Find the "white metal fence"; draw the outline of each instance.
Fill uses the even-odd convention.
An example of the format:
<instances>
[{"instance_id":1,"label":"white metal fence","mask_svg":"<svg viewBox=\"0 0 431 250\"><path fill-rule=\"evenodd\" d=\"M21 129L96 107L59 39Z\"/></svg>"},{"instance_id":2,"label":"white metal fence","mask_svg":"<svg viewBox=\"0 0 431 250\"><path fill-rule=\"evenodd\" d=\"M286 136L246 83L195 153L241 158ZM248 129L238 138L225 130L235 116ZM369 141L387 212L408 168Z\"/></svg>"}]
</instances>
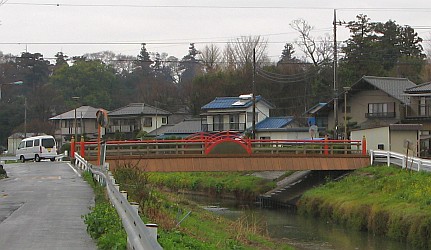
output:
<instances>
[{"instance_id":1,"label":"white metal fence","mask_svg":"<svg viewBox=\"0 0 431 250\"><path fill-rule=\"evenodd\" d=\"M388 167L391 164L399 166L403 168L406 168L417 171L426 171L431 172L431 160L424 159L411 156L407 156L402 154L388 151L370 150L371 164L380 163L387 163Z\"/></svg>"},{"instance_id":2,"label":"white metal fence","mask_svg":"<svg viewBox=\"0 0 431 250\"><path fill-rule=\"evenodd\" d=\"M77 153L75 153L75 165L84 171L90 171L95 179L100 183L107 186L106 187L110 202L114 205L122 221L123 226L127 234L128 248L138 250L144 249L148 250L157 249L163 249L157 241L157 229L153 224L145 225L138 214L138 205L131 205L127 199L127 193L119 191L119 184L116 184L113 175L108 171L109 167L105 164L103 168L95 167L89 163Z\"/></svg>"}]
</instances>

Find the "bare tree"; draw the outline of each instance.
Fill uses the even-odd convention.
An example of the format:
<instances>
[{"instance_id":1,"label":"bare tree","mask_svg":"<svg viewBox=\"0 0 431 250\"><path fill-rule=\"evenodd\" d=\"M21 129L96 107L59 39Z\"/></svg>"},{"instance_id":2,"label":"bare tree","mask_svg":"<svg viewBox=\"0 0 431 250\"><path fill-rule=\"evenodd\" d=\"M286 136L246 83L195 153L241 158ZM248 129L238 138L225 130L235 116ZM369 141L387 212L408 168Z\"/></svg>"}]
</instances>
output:
<instances>
[{"instance_id":1,"label":"bare tree","mask_svg":"<svg viewBox=\"0 0 431 250\"><path fill-rule=\"evenodd\" d=\"M316 38L311 35L313 28L308 22L302 19L298 19L293 21L290 25L293 29L299 32L300 36L296 43L305 55L306 59L310 59L315 66L324 61L330 61L333 57L333 48L330 36L326 34L324 37L320 37Z\"/></svg>"},{"instance_id":2,"label":"bare tree","mask_svg":"<svg viewBox=\"0 0 431 250\"><path fill-rule=\"evenodd\" d=\"M224 55L224 60L227 64L228 69L229 68L244 69L248 66L252 65L253 59L253 51L255 48L256 58L256 62L261 64L270 63L267 54L267 41L260 36L242 36L234 40L229 41L225 48Z\"/></svg>"},{"instance_id":3,"label":"bare tree","mask_svg":"<svg viewBox=\"0 0 431 250\"><path fill-rule=\"evenodd\" d=\"M199 55L199 59L203 64L206 71L209 72L213 71L218 69L222 55L219 48L215 45L213 44L209 44L211 45L206 45Z\"/></svg>"}]
</instances>

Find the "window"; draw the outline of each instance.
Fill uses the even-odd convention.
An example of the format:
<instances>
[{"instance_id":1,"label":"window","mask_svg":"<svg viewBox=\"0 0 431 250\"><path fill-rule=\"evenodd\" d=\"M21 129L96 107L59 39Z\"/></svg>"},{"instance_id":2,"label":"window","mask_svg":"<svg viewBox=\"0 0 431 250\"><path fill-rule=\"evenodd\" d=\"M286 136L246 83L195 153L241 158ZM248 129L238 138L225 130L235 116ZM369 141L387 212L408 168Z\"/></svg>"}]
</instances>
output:
<instances>
[{"instance_id":1,"label":"window","mask_svg":"<svg viewBox=\"0 0 431 250\"><path fill-rule=\"evenodd\" d=\"M214 128L213 131L223 131L223 117L220 115L215 115L217 116L213 116L213 124Z\"/></svg>"},{"instance_id":2,"label":"window","mask_svg":"<svg viewBox=\"0 0 431 250\"><path fill-rule=\"evenodd\" d=\"M152 117L144 117L144 122L143 126L146 127L152 127Z\"/></svg>"},{"instance_id":3,"label":"window","mask_svg":"<svg viewBox=\"0 0 431 250\"><path fill-rule=\"evenodd\" d=\"M45 138L43 139L42 140L42 146L46 148L53 148L55 146L55 142L54 139L50 138Z\"/></svg>"},{"instance_id":4,"label":"window","mask_svg":"<svg viewBox=\"0 0 431 250\"><path fill-rule=\"evenodd\" d=\"M39 146L40 141L37 139L38 140L34 140L34 146Z\"/></svg>"},{"instance_id":5,"label":"window","mask_svg":"<svg viewBox=\"0 0 431 250\"><path fill-rule=\"evenodd\" d=\"M237 114L233 114L235 115L229 115L229 118L230 130L239 130L239 115Z\"/></svg>"},{"instance_id":6,"label":"window","mask_svg":"<svg viewBox=\"0 0 431 250\"><path fill-rule=\"evenodd\" d=\"M429 110L428 106L429 100L429 98L425 97L420 97L419 104L419 115L422 116L428 116L429 111L427 110Z\"/></svg>"},{"instance_id":7,"label":"window","mask_svg":"<svg viewBox=\"0 0 431 250\"><path fill-rule=\"evenodd\" d=\"M368 112L366 115L367 118L380 117L386 117L384 118L391 117L395 117L395 103L369 103L368 106Z\"/></svg>"},{"instance_id":8,"label":"window","mask_svg":"<svg viewBox=\"0 0 431 250\"><path fill-rule=\"evenodd\" d=\"M26 147L33 147L33 140L28 140L30 141L26 141Z\"/></svg>"},{"instance_id":9,"label":"window","mask_svg":"<svg viewBox=\"0 0 431 250\"><path fill-rule=\"evenodd\" d=\"M161 122L162 124L166 124L167 122L167 118L166 117L162 117Z\"/></svg>"}]
</instances>

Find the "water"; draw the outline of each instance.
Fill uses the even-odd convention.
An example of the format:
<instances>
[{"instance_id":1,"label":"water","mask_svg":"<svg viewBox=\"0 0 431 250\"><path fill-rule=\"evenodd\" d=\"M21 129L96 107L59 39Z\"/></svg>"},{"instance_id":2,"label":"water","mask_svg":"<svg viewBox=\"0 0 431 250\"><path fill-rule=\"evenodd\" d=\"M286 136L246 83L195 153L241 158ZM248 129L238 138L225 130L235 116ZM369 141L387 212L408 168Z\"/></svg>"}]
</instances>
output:
<instances>
[{"instance_id":1,"label":"water","mask_svg":"<svg viewBox=\"0 0 431 250\"><path fill-rule=\"evenodd\" d=\"M235 201L225 200L213 200L203 197L188 195L186 197L197 202L203 206L212 206L209 210L229 219L235 220L241 217L244 213L251 214L266 229L270 237L281 240L291 245L300 250L344 250L348 249L369 250L398 250L415 249L404 244L381 237L374 236L365 232L360 232L352 230L320 220L299 215L286 209L263 209L258 207L242 206L238 206Z\"/></svg>"}]
</instances>

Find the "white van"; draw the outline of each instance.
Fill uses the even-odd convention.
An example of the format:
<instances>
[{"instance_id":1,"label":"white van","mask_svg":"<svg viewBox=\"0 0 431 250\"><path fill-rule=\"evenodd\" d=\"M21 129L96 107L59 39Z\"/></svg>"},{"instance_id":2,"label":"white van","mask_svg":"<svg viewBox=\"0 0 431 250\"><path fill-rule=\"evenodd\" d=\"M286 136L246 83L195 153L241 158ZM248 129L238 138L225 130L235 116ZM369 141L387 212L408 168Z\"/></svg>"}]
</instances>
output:
<instances>
[{"instance_id":1,"label":"white van","mask_svg":"<svg viewBox=\"0 0 431 250\"><path fill-rule=\"evenodd\" d=\"M38 136L26 138L21 141L16 152L16 159L22 161L20 162L24 162L27 160L34 160L38 162L42 159L49 159L54 162L57 155L57 149L55 140L53 136L47 135L42 136Z\"/></svg>"}]
</instances>

